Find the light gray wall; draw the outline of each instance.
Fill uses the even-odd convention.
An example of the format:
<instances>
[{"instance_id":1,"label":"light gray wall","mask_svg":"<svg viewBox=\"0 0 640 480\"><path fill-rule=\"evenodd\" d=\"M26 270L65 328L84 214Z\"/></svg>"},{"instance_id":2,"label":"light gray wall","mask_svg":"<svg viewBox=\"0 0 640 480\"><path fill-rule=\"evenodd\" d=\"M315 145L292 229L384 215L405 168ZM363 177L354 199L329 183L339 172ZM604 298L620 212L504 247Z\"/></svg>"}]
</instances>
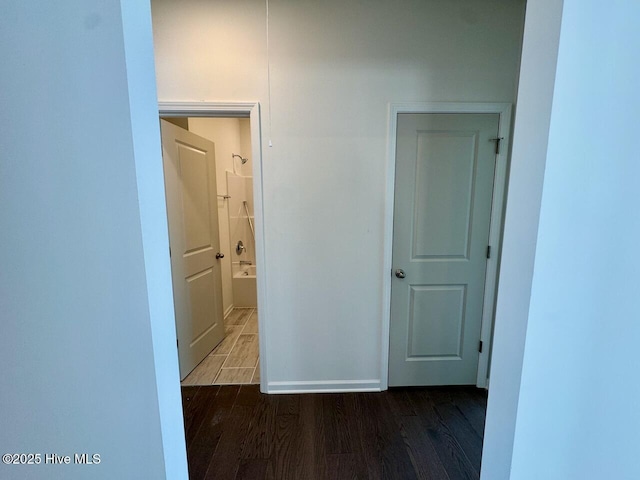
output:
<instances>
[{"instance_id":1,"label":"light gray wall","mask_svg":"<svg viewBox=\"0 0 640 480\"><path fill-rule=\"evenodd\" d=\"M482 464L482 479L501 480L509 478L511 456L520 387L520 381L536 245L538 224L554 84L562 6L562 0L539 0L528 2L527 6L510 169L499 284L497 299L489 395Z\"/></svg>"},{"instance_id":2,"label":"light gray wall","mask_svg":"<svg viewBox=\"0 0 640 480\"><path fill-rule=\"evenodd\" d=\"M543 192L513 454L512 479L584 480L611 478L628 480L640 478L640 411L637 400L640 396L638 341L640 334L638 295L640 291L640 214L640 156L638 152L637 131L640 100L638 93L640 38L640 5L637 1L593 2L565 0Z\"/></svg>"},{"instance_id":3,"label":"light gray wall","mask_svg":"<svg viewBox=\"0 0 640 480\"><path fill-rule=\"evenodd\" d=\"M355 381L380 381L382 332L382 278L389 273L382 271L387 124L387 110L389 101L514 101L525 1L490 0L345 2L339 1L270 1L271 103L267 92L265 6L261 0L215 2L156 0L152 1L159 98L163 101L258 101L262 104L264 219L265 228L268 311L260 315L267 323L268 380L297 388L312 381L333 385Z\"/></svg>"},{"instance_id":4,"label":"light gray wall","mask_svg":"<svg viewBox=\"0 0 640 480\"><path fill-rule=\"evenodd\" d=\"M640 476L637 446L640 442L640 415L635 405L640 389L636 377L640 364L635 350L640 331L637 303L639 261L636 252L640 239L640 222L638 216L640 165L634 134L640 102L636 83L640 70L635 57L640 49L640 35L636 25L640 7L637 2L623 1L607 4L566 0L528 3L512 164L512 185L526 188L523 193L510 192L505 229L505 252L499 296L491 383L483 457L482 479L540 479L561 480L614 478L634 479ZM560 35L549 31L560 22ZM522 175L529 176L528 182L517 182ZM552 48L559 42L557 59Z\"/></svg>"},{"instance_id":5,"label":"light gray wall","mask_svg":"<svg viewBox=\"0 0 640 480\"><path fill-rule=\"evenodd\" d=\"M53 3L27 1L4 3L0 24L0 49L4 67L0 82L1 123L0 138L0 313L1 317L0 354L3 375L0 399L2 453L101 454L101 464L90 466L64 465L0 466L1 478L164 478L165 473L177 479L186 472L184 441L174 427L180 424L176 355L152 324L171 315L165 212L140 214L138 203L158 199L158 179L152 172L161 171L157 114L154 99L151 36L148 6L82 0ZM162 432L172 430L173 439L163 444ZM150 302L148 294L170 300ZM156 367L165 369L157 382ZM165 448L170 459L165 471ZM154 348L159 352L154 366Z\"/></svg>"}]
</instances>

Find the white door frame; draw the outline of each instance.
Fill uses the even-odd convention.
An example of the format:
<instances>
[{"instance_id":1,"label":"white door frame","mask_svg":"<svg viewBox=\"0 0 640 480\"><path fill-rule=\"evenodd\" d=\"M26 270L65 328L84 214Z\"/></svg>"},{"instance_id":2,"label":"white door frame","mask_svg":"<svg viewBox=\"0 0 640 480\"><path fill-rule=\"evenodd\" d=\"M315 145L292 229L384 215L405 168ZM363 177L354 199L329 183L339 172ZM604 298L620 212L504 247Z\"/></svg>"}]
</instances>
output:
<instances>
[{"instance_id":1,"label":"white door frame","mask_svg":"<svg viewBox=\"0 0 640 480\"><path fill-rule=\"evenodd\" d=\"M383 282L383 311L381 357L381 389L385 391L388 387L389 350L391 309L393 226L395 183L397 120L399 113L483 113L499 115L499 124L498 137L502 138L500 151L496 159L490 224L489 243L493 253L487 263L481 332L480 339L483 343L483 351L479 354L477 381L476 385L481 388L487 388L492 331L495 308L495 301L500 253L500 248L507 173L508 153L510 141L511 103L464 103L411 102L407 103L389 103L388 127L384 233Z\"/></svg>"},{"instance_id":2,"label":"white door frame","mask_svg":"<svg viewBox=\"0 0 640 480\"><path fill-rule=\"evenodd\" d=\"M167 102L159 101L159 116L167 117L249 117L251 134L254 211L256 262L257 304L259 315L260 391L266 393L266 386L268 386L266 348L267 343L266 326L269 317L265 292L267 280L265 262L263 191L261 128L260 115L260 104L256 102L230 103L200 102Z\"/></svg>"}]
</instances>

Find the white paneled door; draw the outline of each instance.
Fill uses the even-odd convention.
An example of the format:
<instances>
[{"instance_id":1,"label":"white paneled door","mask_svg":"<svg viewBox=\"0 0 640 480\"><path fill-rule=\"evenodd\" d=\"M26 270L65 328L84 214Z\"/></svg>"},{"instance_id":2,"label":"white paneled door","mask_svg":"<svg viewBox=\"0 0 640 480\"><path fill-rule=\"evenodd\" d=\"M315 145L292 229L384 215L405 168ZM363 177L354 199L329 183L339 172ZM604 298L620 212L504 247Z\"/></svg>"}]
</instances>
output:
<instances>
[{"instance_id":1,"label":"white paneled door","mask_svg":"<svg viewBox=\"0 0 640 480\"><path fill-rule=\"evenodd\" d=\"M393 273L391 303L389 386L424 385L459 385L476 383L491 210L499 114L422 114L398 114L397 135L393 251Z\"/></svg>"},{"instance_id":2,"label":"white paneled door","mask_svg":"<svg viewBox=\"0 0 640 480\"><path fill-rule=\"evenodd\" d=\"M166 190L173 287L181 380L224 338L221 270L219 257L219 248L214 143L165 121L161 121L163 158Z\"/></svg>"}]
</instances>

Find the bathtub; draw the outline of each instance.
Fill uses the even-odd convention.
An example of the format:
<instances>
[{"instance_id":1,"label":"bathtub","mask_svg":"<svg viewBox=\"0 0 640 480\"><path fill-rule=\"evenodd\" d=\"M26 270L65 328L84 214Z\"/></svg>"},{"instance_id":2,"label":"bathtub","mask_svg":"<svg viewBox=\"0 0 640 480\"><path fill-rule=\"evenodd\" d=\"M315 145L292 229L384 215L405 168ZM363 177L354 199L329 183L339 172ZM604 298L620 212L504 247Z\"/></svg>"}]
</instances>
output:
<instances>
[{"instance_id":1,"label":"bathtub","mask_svg":"<svg viewBox=\"0 0 640 480\"><path fill-rule=\"evenodd\" d=\"M240 266L236 264L233 269L234 273L232 278L233 302L235 307L257 307L256 271L256 266L254 265L245 266L245 265Z\"/></svg>"}]
</instances>

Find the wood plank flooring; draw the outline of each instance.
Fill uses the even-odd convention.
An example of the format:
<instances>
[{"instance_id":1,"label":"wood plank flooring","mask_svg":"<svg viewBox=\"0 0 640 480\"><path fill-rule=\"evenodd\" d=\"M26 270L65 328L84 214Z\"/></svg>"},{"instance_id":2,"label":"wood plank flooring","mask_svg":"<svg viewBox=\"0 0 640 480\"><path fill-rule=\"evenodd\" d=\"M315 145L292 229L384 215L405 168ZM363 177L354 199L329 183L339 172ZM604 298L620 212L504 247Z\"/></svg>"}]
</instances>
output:
<instances>
[{"instance_id":1,"label":"wood plank flooring","mask_svg":"<svg viewBox=\"0 0 640 480\"><path fill-rule=\"evenodd\" d=\"M302 480L385 479L466 480L479 478L486 400L485 391L471 387L453 387L392 389L381 393L274 395L260 394L258 385L227 385L223 386L183 386L182 395L190 479L245 479Z\"/></svg>"}]
</instances>

